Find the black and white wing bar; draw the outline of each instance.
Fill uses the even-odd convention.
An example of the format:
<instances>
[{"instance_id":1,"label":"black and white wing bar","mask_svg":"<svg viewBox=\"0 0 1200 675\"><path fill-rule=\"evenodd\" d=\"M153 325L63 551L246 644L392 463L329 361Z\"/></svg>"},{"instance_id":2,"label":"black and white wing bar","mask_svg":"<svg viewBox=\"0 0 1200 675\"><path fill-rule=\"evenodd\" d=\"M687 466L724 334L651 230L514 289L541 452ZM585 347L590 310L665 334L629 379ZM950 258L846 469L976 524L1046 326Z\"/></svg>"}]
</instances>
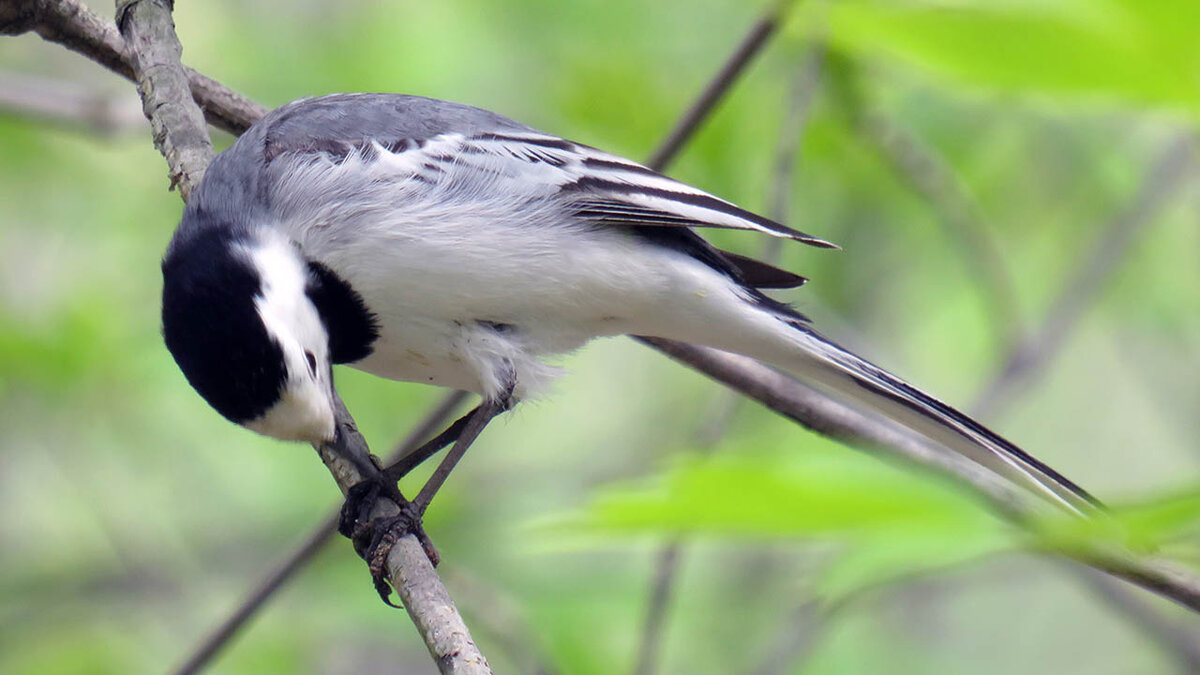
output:
<instances>
[{"instance_id":1,"label":"black and white wing bar","mask_svg":"<svg viewBox=\"0 0 1200 675\"><path fill-rule=\"evenodd\" d=\"M642 165L596 149L552 136L529 134L504 134L488 133L467 138L463 148L556 168L561 174L558 182L562 195L578 206L580 215L602 221L651 226L678 227L712 227L756 231L778 237L788 238L818 247L836 249L836 245L754 214L722 199L669 178Z\"/></svg>"}]
</instances>

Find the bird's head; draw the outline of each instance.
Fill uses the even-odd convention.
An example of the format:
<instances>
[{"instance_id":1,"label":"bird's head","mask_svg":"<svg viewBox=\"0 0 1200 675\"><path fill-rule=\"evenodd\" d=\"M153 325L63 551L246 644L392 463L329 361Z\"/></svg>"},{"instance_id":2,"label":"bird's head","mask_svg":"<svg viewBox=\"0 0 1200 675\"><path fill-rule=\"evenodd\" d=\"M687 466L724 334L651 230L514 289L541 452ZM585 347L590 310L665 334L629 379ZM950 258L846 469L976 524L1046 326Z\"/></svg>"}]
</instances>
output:
<instances>
[{"instance_id":1,"label":"bird's head","mask_svg":"<svg viewBox=\"0 0 1200 675\"><path fill-rule=\"evenodd\" d=\"M356 361L368 354L376 333L373 320L356 293L327 268L306 259L294 243L274 231L238 231L226 227L181 228L163 260L163 331L166 345L191 385L222 416L259 433L283 440L318 442L333 439L335 428L331 364Z\"/></svg>"}]
</instances>

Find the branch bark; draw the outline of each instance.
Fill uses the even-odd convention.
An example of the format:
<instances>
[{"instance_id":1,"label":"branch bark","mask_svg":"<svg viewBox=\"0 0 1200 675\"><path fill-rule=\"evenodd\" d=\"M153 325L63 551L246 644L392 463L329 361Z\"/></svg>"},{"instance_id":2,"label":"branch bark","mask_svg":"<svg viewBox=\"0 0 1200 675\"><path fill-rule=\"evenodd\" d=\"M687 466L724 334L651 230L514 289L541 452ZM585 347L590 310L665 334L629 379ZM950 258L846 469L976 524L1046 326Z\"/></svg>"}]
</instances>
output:
<instances>
[{"instance_id":1,"label":"branch bark","mask_svg":"<svg viewBox=\"0 0 1200 675\"><path fill-rule=\"evenodd\" d=\"M187 75L181 63L182 47L175 32L169 0L118 0L116 22L130 49L134 71L145 114L151 125L155 146L165 158L170 170L171 188L179 187L184 202L188 200L193 189L198 186L208 165L214 157L213 147L200 110L192 100Z\"/></svg>"},{"instance_id":2,"label":"branch bark","mask_svg":"<svg viewBox=\"0 0 1200 675\"><path fill-rule=\"evenodd\" d=\"M93 13L79 0L11 0L0 4L0 34L14 35L32 31L48 41L59 44L96 62L129 80L134 80L134 67L124 40L116 28ZM185 66L184 70L194 99L211 125L238 136L267 111L264 106Z\"/></svg>"},{"instance_id":3,"label":"branch bark","mask_svg":"<svg viewBox=\"0 0 1200 675\"><path fill-rule=\"evenodd\" d=\"M438 576L416 536L410 534L401 538L393 545L387 560L388 575L405 609L416 626L440 672L446 675L487 675L492 672L486 660L479 650L448 592ZM368 477L376 470L365 439L358 430L353 419L335 392L336 414L338 432L335 441L314 446L343 493ZM400 507L389 499L381 498L371 515L372 519L400 514Z\"/></svg>"}]
</instances>

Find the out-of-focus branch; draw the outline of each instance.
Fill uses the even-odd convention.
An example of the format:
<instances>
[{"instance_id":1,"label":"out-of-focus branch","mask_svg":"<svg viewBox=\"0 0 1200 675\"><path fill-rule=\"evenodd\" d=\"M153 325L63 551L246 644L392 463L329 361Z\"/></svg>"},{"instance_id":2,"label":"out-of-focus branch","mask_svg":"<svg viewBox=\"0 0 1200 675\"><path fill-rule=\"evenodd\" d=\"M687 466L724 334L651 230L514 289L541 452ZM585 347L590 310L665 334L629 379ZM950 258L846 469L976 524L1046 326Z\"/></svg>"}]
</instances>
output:
<instances>
[{"instance_id":1,"label":"out-of-focus branch","mask_svg":"<svg viewBox=\"0 0 1200 675\"><path fill-rule=\"evenodd\" d=\"M551 663L544 649L545 638L534 632L530 619L518 600L504 590L479 577L463 567L448 561L438 566L443 577L463 604L464 610L477 632L490 638L490 642L503 651L517 668L517 672L533 675L556 675L559 671Z\"/></svg>"},{"instance_id":2,"label":"out-of-focus branch","mask_svg":"<svg viewBox=\"0 0 1200 675\"><path fill-rule=\"evenodd\" d=\"M1008 403L1012 394L1028 386L1032 378L1045 370L1044 365L1056 355L1087 309L1104 289L1106 280L1113 274L1138 236L1195 172L1196 139L1189 135L1172 140L1156 160L1131 203L1110 222L1097 242L1091 255L1083 257L1081 263L1064 283L1061 291L1052 301L1038 330L1027 340L1014 347L1000 368L998 376L979 394L972 410L981 417L993 417Z\"/></svg>"},{"instance_id":3,"label":"out-of-focus branch","mask_svg":"<svg viewBox=\"0 0 1200 675\"><path fill-rule=\"evenodd\" d=\"M1168 143L1150 169L1130 204L1113 218L1097 239L1091 255L1083 257L1050 304L1043 320L1027 339L1014 345L993 378L980 392L970 409L973 415L982 419L994 418L1012 401L1017 393L1031 388L1039 375L1047 372L1049 363L1056 357L1091 305L1100 297L1107 282L1117 271L1140 234L1152 223L1171 198L1178 194L1195 170L1195 139L1189 135L1176 138ZM1085 567L1075 566L1076 575L1106 603L1135 628L1168 651L1185 672L1200 672L1200 648L1196 634L1173 624L1155 608L1112 579Z\"/></svg>"},{"instance_id":4,"label":"out-of-focus branch","mask_svg":"<svg viewBox=\"0 0 1200 675\"><path fill-rule=\"evenodd\" d=\"M661 167L670 163L708 117L715 107L741 75L749 64L761 51L778 30L795 0L773 0L764 14L756 23L698 97L679 120L647 162L647 166Z\"/></svg>"},{"instance_id":5,"label":"out-of-focus branch","mask_svg":"<svg viewBox=\"0 0 1200 675\"><path fill-rule=\"evenodd\" d=\"M818 83L825 52L824 42L816 42L806 52L790 91L776 147L773 174L768 196L769 210L768 217L779 223L788 224L792 178ZM684 539L675 539L664 544L655 558L654 570L634 673L638 675L650 675L658 670L667 613L673 593L674 584L684 551ZM707 416L697 432L695 445L698 451L707 453L721 440L743 399L732 391L724 390L714 403L714 411ZM759 258L771 264L778 258L781 248L779 238L767 238Z\"/></svg>"},{"instance_id":6,"label":"out-of-focus branch","mask_svg":"<svg viewBox=\"0 0 1200 675\"><path fill-rule=\"evenodd\" d=\"M77 52L128 79L133 80L133 67L124 41L116 28L93 13L79 0L10 0L0 4L0 34L13 35L33 31L45 39ZM236 135L241 133L266 112L266 108L185 66L185 72L194 99L211 125Z\"/></svg>"},{"instance_id":7,"label":"out-of-focus branch","mask_svg":"<svg viewBox=\"0 0 1200 675\"><path fill-rule=\"evenodd\" d=\"M1194 140L1188 135L1171 141L1147 174L1131 203L1101 232L1091 256L1086 256L1050 304L1051 309L1026 343L1017 345L997 370L997 375L983 387L974 404L968 408L973 416L983 419L995 417L1011 396L1032 386L1035 374L1043 372L1079 323L1087 306L1098 298L1108 276L1114 273L1140 231L1151 223L1169 199L1181 189L1193 167ZM1200 665L1200 647L1196 647L1195 636L1177 627L1110 576L1098 574L1093 568L1071 566L1102 601L1108 604L1136 628L1164 647L1189 672ZM789 626L781 643L796 643L795 635L819 628L830 621L834 612L843 608L847 602L840 602L834 606L818 609L814 603L806 603L797 610L797 618ZM781 667L787 666L803 655L804 649L794 646L785 648L789 656ZM758 672L775 672L777 654L764 661Z\"/></svg>"},{"instance_id":8,"label":"out-of-focus branch","mask_svg":"<svg viewBox=\"0 0 1200 675\"><path fill-rule=\"evenodd\" d=\"M128 96L118 96L72 82L29 76L8 72L0 72L0 115L7 115L84 130L104 136L110 136L145 129L146 121L135 98Z\"/></svg>"},{"instance_id":9,"label":"out-of-focus branch","mask_svg":"<svg viewBox=\"0 0 1200 675\"><path fill-rule=\"evenodd\" d=\"M1175 659L1182 673L1200 673L1200 632L1187 628L1172 621L1157 608L1148 603L1144 597L1139 597L1129 588L1121 585L1112 578L1091 568L1072 564L1070 569L1100 598L1129 620L1132 627L1141 632Z\"/></svg>"},{"instance_id":10,"label":"out-of-focus branch","mask_svg":"<svg viewBox=\"0 0 1200 675\"><path fill-rule=\"evenodd\" d=\"M1009 349L1024 339L1023 322L1017 301L1016 286L994 235L983 220L977 203L946 161L932 147L873 107L865 98L856 65L841 57L838 61L841 76L834 90L848 119L860 136L873 147L899 180L927 202L950 239L957 244L967 263L965 267L986 297L991 325L1002 349Z\"/></svg>"},{"instance_id":11,"label":"out-of-focus branch","mask_svg":"<svg viewBox=\"0 0 1200 675\"><path fill-rule=\"evenodd\" d=\"M197 186L214 153L201 112L191 99L189 80L180 60L182 50L175 33L169 0L118 0L116 21L127 44L146 114L154 131L155 144L168 162L173 183L178 185L185 201ZM463 621L417 538L411 534L401 537L388 553L387 565L389 576L441 673L491 673L486 660L478 650ZM358 431L350 414L336 394L337 439L315 447L343 492L371 477L376 470L364 438ZM401 507L387 498L378 500L373 517L398 515Z\"/></svg>"}]
</instances>

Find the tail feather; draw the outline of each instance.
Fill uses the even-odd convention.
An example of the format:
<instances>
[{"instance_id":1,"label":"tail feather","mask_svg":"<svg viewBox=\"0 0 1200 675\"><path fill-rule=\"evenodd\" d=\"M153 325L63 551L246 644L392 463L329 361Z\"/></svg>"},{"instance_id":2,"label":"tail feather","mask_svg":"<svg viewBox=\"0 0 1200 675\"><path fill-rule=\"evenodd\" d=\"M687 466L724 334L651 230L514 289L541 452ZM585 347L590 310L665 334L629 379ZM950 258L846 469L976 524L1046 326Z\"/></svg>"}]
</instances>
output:
<instances>
[{"instance_id":1,"label":"tail feather","mask_svg":"<svg viewBox=\"0 0 1200 675\"><path fill-rule=\"evenodd\" d=\"M794 331L792 340L800 346L802 355L794 354L781 365L800 376L849 399L854 403L880 413L1005 477L1015 480L1072 510L1085 513L1102 507L1101 503L1085 490L1056 471L961 412L825 338L802 322L786 320Z\"/></svg>"}]
</instances>

